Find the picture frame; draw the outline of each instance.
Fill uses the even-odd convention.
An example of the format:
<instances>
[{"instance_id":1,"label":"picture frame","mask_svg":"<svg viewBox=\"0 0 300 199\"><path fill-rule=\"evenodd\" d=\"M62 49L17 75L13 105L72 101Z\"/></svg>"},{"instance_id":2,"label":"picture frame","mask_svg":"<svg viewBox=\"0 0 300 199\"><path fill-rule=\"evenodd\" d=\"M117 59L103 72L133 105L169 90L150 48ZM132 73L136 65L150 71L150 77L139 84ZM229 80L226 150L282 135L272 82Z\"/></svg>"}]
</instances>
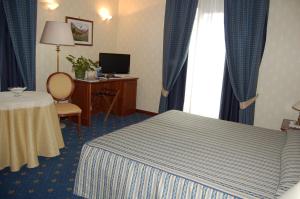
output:
<instances>
[{"instance_id":1,"label":"picture frame","mask_svg":"<svg viewBox=\"0 0 300 199\"><path fill-rule=\"evenodd\" d=\"M66 16L66 22L71 24L71 29L73 36L75 45L93 46L93 21L84 19Z\"/></svg>"}]
</instances>

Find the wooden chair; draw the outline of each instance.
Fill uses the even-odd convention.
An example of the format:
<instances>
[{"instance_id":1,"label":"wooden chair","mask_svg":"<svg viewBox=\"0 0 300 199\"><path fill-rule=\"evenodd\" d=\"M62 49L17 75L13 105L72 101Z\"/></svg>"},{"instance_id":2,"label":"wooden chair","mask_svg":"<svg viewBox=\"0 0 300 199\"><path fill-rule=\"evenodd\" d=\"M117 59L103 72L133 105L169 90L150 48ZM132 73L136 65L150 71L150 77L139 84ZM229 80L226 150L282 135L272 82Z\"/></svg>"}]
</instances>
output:
<instances>
[{"instance_id":1,"label":"wooden chair","mask_svg":"<svg viewBox=\"0 0 300 199\"><path fill-rule=\"evenodd\" d=\"M76 105L71 103L69 103L69 101L74 91L75 87L74 81L73 80L71 76L66 73L62 72L57 72L50 75L47 80L47 91L57 102L55 105L59 118L64 117L78 116L77 117L77 122L78 134L80 134L81 120L81 114L82 110ZM67 101L63 103L62 104L63 101Z\"/></svg>"}]
</instances>

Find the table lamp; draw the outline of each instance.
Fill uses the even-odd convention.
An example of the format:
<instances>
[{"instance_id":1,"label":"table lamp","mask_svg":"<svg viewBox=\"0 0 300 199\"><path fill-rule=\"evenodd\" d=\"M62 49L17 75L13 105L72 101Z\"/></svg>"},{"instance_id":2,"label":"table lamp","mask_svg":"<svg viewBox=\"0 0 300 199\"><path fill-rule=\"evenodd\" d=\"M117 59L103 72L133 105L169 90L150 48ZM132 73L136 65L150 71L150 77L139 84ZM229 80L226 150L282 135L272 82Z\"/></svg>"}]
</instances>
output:
<instances>
[{"instance_id":1,"label":"table lamp","mask_svg":"<svg viewBox=\"0 0 300 199\"><path fill-rule=\"evenodd\" d=\"M294 110L299 111L298 121L298 125L300 125L300 101L298 102L294 105L292 107Z\"/></svg>"},{"instance_id":2,"label":"table lamp","mask_svg":"<svg viewBox=\"0 0 300 199\"><path fill-rule=\"evenodd\" d=\"M73 36L71 31L71 27L69 23L60 22L56 21L47 21L45 24L43 32L41 38L40 43L54 45L56 45L57 57L57 72L59 72L59 58L60 46L74 46L74 41Z\"/></svg>"}]
</instances>

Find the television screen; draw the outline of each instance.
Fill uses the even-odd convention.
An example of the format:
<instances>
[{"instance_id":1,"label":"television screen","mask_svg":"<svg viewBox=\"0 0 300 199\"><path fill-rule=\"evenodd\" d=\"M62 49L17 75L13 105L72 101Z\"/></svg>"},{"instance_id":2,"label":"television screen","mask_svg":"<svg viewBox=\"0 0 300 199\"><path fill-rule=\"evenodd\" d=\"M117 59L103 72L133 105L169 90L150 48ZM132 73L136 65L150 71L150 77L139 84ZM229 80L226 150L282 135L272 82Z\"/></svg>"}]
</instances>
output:
<instances>
[{"instance_id":1,"label":"television screen","mask_svg":"<svg viewBox=\"0 0 300 199\"><path fill-rule=\"evenodd\" d=\"M129 73L130 65L130 55L128 54L124 54L106 53L100 53L99 56L99 66L102 67L102 71L103 73L122 74L127 74Z\"/></svg>"}]
</instances>

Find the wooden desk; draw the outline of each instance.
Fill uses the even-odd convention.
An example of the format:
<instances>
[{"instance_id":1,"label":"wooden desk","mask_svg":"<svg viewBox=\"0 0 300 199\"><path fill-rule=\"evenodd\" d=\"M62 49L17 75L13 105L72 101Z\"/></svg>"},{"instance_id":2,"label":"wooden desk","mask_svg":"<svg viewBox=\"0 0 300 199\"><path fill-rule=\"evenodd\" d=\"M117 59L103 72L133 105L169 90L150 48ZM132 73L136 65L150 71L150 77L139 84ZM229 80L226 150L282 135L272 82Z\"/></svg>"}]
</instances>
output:
<instances>
[{"instance_id":1,"label":"wooden desk","mask_svg":"<svg viewBox=\"0 0 300 199\"><path fill-rule=\"evenodd\" d=\"M115 79L105 79L97 81L91 81L75 80L75 88L74 92L72 96L72 103L78 105L82 110L82 114L81 116L83 125L91 125L91 115L96 114L102 112L106 112L108 108L104 100L99 100L96 94L104 90L113 90L120 91L115 103L111 113L121 116L125 116L134 113L136 110L136 102L137 82L138 78L117 78Z\"/></svg>"}]
</instances>

